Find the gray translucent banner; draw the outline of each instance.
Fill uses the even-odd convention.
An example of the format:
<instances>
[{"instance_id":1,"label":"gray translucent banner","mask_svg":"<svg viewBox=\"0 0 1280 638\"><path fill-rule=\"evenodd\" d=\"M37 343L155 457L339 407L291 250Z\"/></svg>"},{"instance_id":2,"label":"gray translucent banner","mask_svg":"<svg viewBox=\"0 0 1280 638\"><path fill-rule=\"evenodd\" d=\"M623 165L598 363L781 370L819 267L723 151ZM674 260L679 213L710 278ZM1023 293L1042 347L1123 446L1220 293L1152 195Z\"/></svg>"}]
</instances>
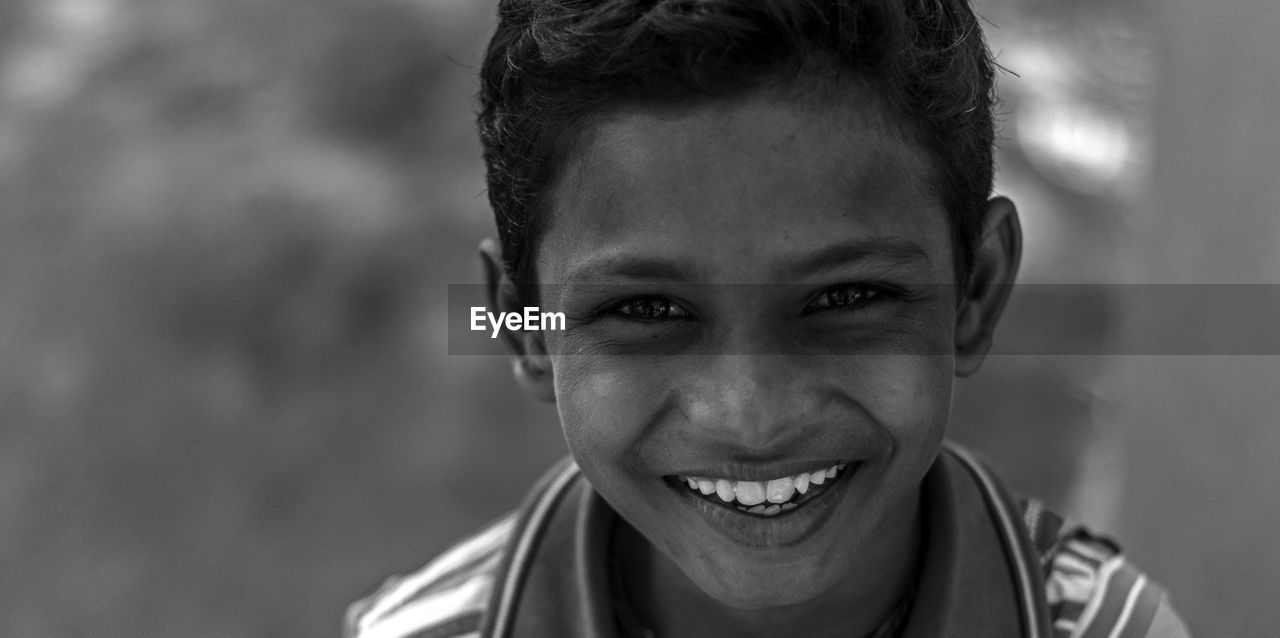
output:
<instances>
[{"instance_id":1,"label":"gray translucent banner","mask_svg":"<svg viewBox=\"0 0 1280 638\"><path fill-rule=\"evenodd\" d=\"M452 355L506 355L505 334L541 333L552 355L571 355L576 353L662 355L690 354L869 355L898 354L936 355L948 353L946 341L911 333L926 331L930 313L950 313L938 300L955 299L955 289L945 285L910 286L908 290L874 295L868 300L838 292L839 310L831 306L823 288L802 285L682 284L656 292L653 287L634 284L594 284L590 288L549 285L525 292L529 305L515 307L518 318L502 315L488 303L485 285L451 284L448 291L448 352ZM1011 287L1009 301L995 334L991 354L1008 355L1280 355L1280 284L1019 284ZM752 337L726 337L725 331L745 329ZM591 298L591 303L561 303L568 298ZM624 308L629 300L643 300L638 306ZM562 326L553 315L559 311L565 314ZM810 305L820 296L824 305Z\"/></svg>"}]
</instances>

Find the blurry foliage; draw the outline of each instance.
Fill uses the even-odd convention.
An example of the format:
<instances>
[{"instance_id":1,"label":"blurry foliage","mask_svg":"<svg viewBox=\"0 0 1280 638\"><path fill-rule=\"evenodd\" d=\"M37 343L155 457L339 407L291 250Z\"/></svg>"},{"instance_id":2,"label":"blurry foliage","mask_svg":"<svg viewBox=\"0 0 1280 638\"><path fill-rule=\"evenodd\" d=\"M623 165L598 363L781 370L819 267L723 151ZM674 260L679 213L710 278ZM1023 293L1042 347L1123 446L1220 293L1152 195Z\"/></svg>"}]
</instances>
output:
<instances>
[{"instance_id":1,"label":"blurry foliage","mask_svg":"<svg viewBox=\"0 0 1280 638\"><path fill-rule=\"evenodd\" d=\"M343 607L387 574L412 566L516 501L523 485L563 450L553 428L554 413L516 395L504 361L444 355L445 284L474 280L474 246L489 224L471 119L472 71L492 7L474 2L255 2L32 0L0 4L0 308L0 394L7 422L0 435L0 636L272 636L337 634ZM459 401L481 387L485 400Z\"/></svg>"}]
</instances>

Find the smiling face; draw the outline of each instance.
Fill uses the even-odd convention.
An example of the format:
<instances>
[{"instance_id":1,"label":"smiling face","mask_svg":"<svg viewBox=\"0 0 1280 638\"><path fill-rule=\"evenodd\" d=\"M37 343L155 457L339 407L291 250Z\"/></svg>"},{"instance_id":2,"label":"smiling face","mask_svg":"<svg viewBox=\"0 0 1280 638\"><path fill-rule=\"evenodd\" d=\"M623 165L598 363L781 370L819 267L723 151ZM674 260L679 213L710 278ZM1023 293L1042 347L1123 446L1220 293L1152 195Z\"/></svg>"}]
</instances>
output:
<instances>
[{"instance_id":1,"label":"smiling face","mask_svg":"<svg viewBox=\"0 0 1280 638\"><path fill-rule=\"evenodd\" d=\"M877 107L861 99L798 101L764 93L661 110L631 107L595 121L566 165L554 190L549 221L536 251L536 271L544 292L539 305L568 315L567 330L545 333L558 407L568 446L585 475L609 504L707 595L742 610L807 602L839 586L899 547L915 520L919 483L939 450L950 410L956 306L951 236L945 212L929 188L930 166L925 154L875 117Z\"/></svg>"}]
</instances>

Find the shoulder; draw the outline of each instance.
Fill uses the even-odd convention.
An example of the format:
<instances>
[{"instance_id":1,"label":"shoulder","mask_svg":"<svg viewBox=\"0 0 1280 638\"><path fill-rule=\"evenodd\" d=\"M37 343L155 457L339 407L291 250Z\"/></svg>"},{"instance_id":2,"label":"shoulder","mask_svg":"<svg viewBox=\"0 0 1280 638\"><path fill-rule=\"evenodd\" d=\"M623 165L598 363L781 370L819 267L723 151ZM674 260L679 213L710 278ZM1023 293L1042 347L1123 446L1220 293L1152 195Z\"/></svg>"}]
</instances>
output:
<instances>
[{"instance_id":1,"label":"shoulder","mask_svg":"<svg viewBox=\"0 0 1280 638\"><path fill-rule=\"evenodd\" d=\"M1172 607L1164 590L1129 561L1116 544L1079 526L1064 527L1062 520L1041 508L1037 502L1031 501L1025 507L1027 528L1041 560L1045 581L1045 593L1053 625L1054 638L1189 638L1189 631Z\"/></svg>"},{"instance_id":2,"label":"shoulder","mask_svg":"<svg viewBox=\"0 0 1280 638\"><path fill-rule=\"evenodd\" d=\"M518 508L410 574L390 579L377 591L348 608L344 633L345 638L478 638L482 632L500 631L509 623L527 571L532 563L538 544L557 503L576 485L580 485L580 472L570 458L565 458L538 480Z\"/></svg>"},{"instance_id":3,"label":"shoulder","mask_svg":"<svg viewBox=\"0 0 1280 638\"><path fill-rule=\"evenodd\" d=\"M501 562L516 523L516 514L512 513L500 519L476 534L464 540L414 572L390 579L374 593L350 606L346 616L344 636L348 638L458 638L478 636L481 623L501 567Z\"/></svg>"}]
</instances>

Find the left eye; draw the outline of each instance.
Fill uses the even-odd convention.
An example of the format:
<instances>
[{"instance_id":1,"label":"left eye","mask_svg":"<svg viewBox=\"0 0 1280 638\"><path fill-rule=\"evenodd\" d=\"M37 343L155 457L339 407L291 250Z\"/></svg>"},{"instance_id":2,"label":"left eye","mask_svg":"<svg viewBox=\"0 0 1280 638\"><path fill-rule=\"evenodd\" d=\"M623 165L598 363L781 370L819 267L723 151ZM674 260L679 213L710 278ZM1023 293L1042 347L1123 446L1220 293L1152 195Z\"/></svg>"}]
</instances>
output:
<instances>
[{"instance_id":1,"label":"left eye","mask_svg":"<svg viewBox=\"0 0 1280 638\"><path fill-rule=\"evenodd\" d=\"M883 290L864 285L845 285L827 289L811 300L805 308L805 313L826 310L836 310L865 304L878 299L883 295Z\"/></svg>"},{"instance_id":2,"label":"left eye","mask_svg":"<svg viewBox=\"0 0 1280 638\"><path fill-rule=\"evenodd\" d=\"M637 297L622 302L611 309L612 313L632 320L647 321L666 319L685 319L690 317L690 313L678 304L662 298L652 297Z\"/></svg>"}]
</instances>

